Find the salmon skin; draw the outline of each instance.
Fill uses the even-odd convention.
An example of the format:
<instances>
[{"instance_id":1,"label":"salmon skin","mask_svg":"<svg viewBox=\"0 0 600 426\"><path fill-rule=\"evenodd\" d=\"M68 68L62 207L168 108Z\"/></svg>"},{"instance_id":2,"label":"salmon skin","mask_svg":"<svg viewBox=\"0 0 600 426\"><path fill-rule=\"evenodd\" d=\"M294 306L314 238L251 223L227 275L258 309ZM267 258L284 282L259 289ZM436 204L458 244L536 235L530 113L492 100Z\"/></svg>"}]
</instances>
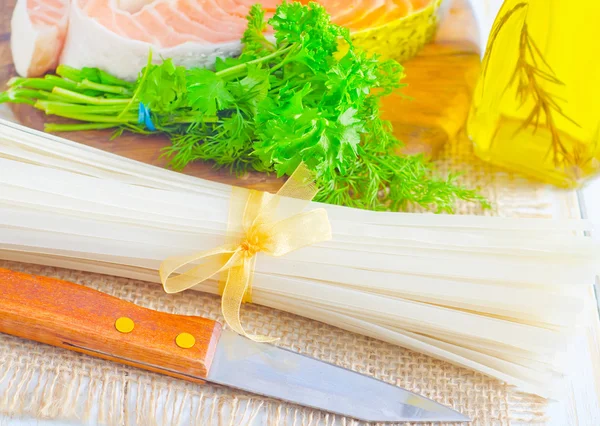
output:
<instances>
[{"instance_id":1,"label":"salmon skin","mask_svg":"<svg viewBox=\"0 0 600 426\"><path fill-rule=\"evenodd\" d=\"M59 62L78 68L85 66L101 68L123 79L134 80L145 65L150 49L158 62L163 58L171 58L176 64L188 67L209 66L219 57L237 56L241 49L240 39L246 27L245 17L256 0L18 0L13 14L11 46L17 72L23 76L38 76L53 69ZM332 16L332 21L355 32L382 25L417 12L435 0L318 0ZM281 0L260 0L268 18Z\"/></svg>"}]
</instances>

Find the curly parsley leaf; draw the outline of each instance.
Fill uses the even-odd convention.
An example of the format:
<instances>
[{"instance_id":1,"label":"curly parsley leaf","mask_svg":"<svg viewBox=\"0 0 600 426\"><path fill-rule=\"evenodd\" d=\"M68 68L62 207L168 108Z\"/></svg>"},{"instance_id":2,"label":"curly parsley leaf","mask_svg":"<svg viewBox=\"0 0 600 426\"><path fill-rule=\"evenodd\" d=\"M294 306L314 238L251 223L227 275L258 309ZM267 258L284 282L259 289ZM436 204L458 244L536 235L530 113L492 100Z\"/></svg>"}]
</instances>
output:
<instances>
[{"instance_id":1,"label":"curly parsley leaf","mask_svg":"<svg viewBox=\"0 0 600 426\"><path fill-rule=\"evenodd\" d=\"M308 56L313 56L316 62L331 57L338 49L340 37L350 43L349 31L345 28L332 24L329 15L322 6L312 1L306 6L298 2L284 2L278 6L274 15L268 22L275 31L275 38L280 46L299 44Z\"/></svg>"},{"instance_id":2,"label":"curly parsley leaf","mask_svg":"<svg viewBox=\"0 0 600 426\"><path fill-rule=\"evenodd\" d=\"M276 46L266 38L264 34L267 29L267 24L265 20L265 14L263 9L260 4L254 4L250 9L246 19L247 19L248 24L241 40L244 45L244 47L241 58L249 60L255 58L259 58L269 54L276 50Z\"/></svg>"}]
</instances>

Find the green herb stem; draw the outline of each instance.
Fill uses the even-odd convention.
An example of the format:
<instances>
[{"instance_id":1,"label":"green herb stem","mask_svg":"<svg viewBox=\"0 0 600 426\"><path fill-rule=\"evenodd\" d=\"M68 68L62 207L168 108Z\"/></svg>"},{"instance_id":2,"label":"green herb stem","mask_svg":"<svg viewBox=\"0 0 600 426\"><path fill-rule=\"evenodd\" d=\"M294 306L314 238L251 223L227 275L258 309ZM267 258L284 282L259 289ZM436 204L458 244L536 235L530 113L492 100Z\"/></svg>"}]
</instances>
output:
<instances>
[{"instance_id":1,"label":"green herb stem","mask_svg":"<svg viewBox=\"0 0 600 426\"><path fill-rule=\"evenodd\" d=\"M291 57L298 51L300 47L296 45L291 45L289 50L283 60L282 60L277 64L269 69L271 74L285 65L289 62Z\"/></svg>"},{"instance_id":2,"label":"green herb stem","mask_svg":"<svg viewBox=\"0 0 600 426\"><path fill-rule=\"evenodd\" d=\"M13 103L34 105L36 101L33 99L21 97L15 94L15 92L10 93L12 92L7 91L7 92L0 93L0 104L8 102Z\"/></svg>"},{"instance_id":3,"label":"green herb stem","mask_svg":"<svg viewBox=\"0 0 600 426\"><path fill-rule=\"evenodd\" d=\"M55 75L49 74L44 77L44 81L45 80L51 83L55 86L62 87L66 89L77 91L77 83L65 79ZM51 91L51 87L50 89L44 89Z\"/></svg>"},{"instance_id":4,"label":"green herb stem","mask_svg":"<svg viewBox=\"0 0 600 426\"><path fill-rule=\"evenodd\" d=\"M56 115L61 112L68 113L100 114L122 113L123 109L123 105L86 105L69 103L52 101L38 101L35 105L37 108ZM130 108L130 112L133 112L134 108Z\"/></svg>"},{"instance_id":5,"label":"green herb stem","mask_svg":"<svg viewBox=\"0 0 600 426\"><path fill-rule=\"evenodd\" d=\"M137 82L137 86L132 97L127 104L126 110L128 110L138 98L140 92L143 87L146 80L150 71L152 63L152 51L150 50L146 67L145 68L141 79ZM119 116L120 117L125 113L125 109Z\"/></svg>"},{"instance_id":6,"label":"green herb stem","mask_svg":"<svg viewBox=\"0 0 600 426\"><path fill-rule=\"evenodd\" d=\"M77 84L57 77L51 78L51 76L47 76L46 78L20 78L9 81L9 86L15 88L25 88L44 90L50 92L56 87L61 87L65 89L72 90L77 90Z\"/></svg>"},{"instance_id":7,"label":"green herb stem","mask_svg":"<svg viewBox=\"0 0 600 426\"><path fill-rule=\"evenodd\" d=\"M84 95L76 92L60 88L61 87L55 87L51 92L75 103L87 104L96 105L127 105L127 110L131 104L132 99L110 98L102 98Z\"/></svg>"},{"instance_id":8,"label":"green herb stem","mask_svg":"<svg viewBox=\"0 0 600 426\"><path fill-rule=\"evenodd\" d=\"M48 99L48 96L52 94L46 91L29 89L25 88L18 88L16 89L11 89L6 92L10 96L19 97L23 97L28 98L32 100L41 99Z\"/></svg>"},{"instance_id":9,"label":"green herb stem","mask_svg":"<svg viewBox=\"0 0 600 426\"><path fill-rule=\"evenodd\" d=\"M169 122L182 124L185 123L195 123L199 122L206 123L216 123L220 121L218 117L214 116L204 116L200 117L196 115L188 116L181 116L173 117Z\"/></svg>"},{"instance_id":10,"label":"green herb stem","mask_svg":"<svg viewBox=\"0 0 600 426\"><path fill-rule=\"evenodd\" d=\"M269 55L252 60L223 70L215 73L224 80L231 80L243 76L247 70L248 65L255 65L267 62L280 56L288 52L297 45L293 44L283 49L277 50Z\"/></svg>"},{"instance_id":11,"label":"green herb stem","mask_svg":"<svg viewBox=\"0 0 600 426\"><path fill-rule=\"evenodd\" d=\"M77 88L95 90L100 92L130 96L133 92L129 89L121 86L115 86L98 83L95 83L89 80L84 79L81 83L77 84Z\"/></svg>"},{"instance_id":12,"label":"green herb stem","mask_svg":"<svg viewBox=\"0 0 600 426\"><path fill-rule=\"evenodd\" d=\"M56 70L56 74L66 79L71 80L75 82L79 82L83 79L81 70L65 65L59 65Z\"/></svg>"},{"instance_id":13,"label":"green herb stem","mask_svg":"<svg viewBox=\"0 0 600 426\"><path fill-rule=\"evenodd\" d=\"M121 86L125 88L131 89L135 86L133 83L120 79L102 70L94 68L95 69L89 68L78 69L65 65L59 65L56 70L56 74L64 78L78 83L90 78L93 74L94 79L98 79L104 84L114 86Z\"/></svg>"},{"instance_id":14,"label":"green herb stem","mask_svg":"<svg viewBox=\"0 0 600 426\"><path fill-rule=\"evenodd\" d=\"M108 84L114 86L121 86L129 89L133 89L135 85L134 83L120 79L102 70L98 69L97 68L97 72L101 80L104 84Z\"/></svg>"},{"instance_id":15,"label":"green herb stem","mask_svg":"<svg viewBox=\"0 0 600 426\"><path fill-rule=\"evenodd\" d=\"M17 86L22 83L25 78L21 77L12 77L7 81L6 85L9 87Z\"/></svg>"},{"instance_id":16,"label":"green herb stem","mask_svg":"<svg viewBox=\"0 0 600 426\"><path fill-rule=\"evenodd\" d=\"M29 99L34 103L38 100L43 100L60 102L64 102L66 99L59 95L56 95L50 92L39 90L21 89L17 89L12 92L12 89L5 93L13 94L12 96L21 98L25 97Z\"/></svg>"},{"instance_id":17,"label":"green herb stem","mask_svg":"<svg viewBox=\"0 0 600 426\"><path fill-rule=\"evenodd\" d=\"M46 100L50 101L61 102L69 101L70 100L62 96L54 93L45 93L44 95L46 96Z\"/></svg>"},{"instance_id":18,"label":"green herb stem","mask_svg":"<svg viewBox=\"0 0 600 426\"><path fill-rule=\"evenodd\" d=\"M60 110L54 110L50 111L45 111L49 114L81 121L122 124L131 123L137 123L138 119L138 115L136 113L135 115L131 114L122 116L112 116L93 114L73 112L64 111Z\"/></svg>"},{"instance_id":19,"label":"green herb stem","mask_svg":"<svg viewBox=\"0 0 600 426\"><path fill-rule=\"evenodd\" d=\"M66 124L48 123L44 125L44 130L48 132L65 132L76 131L95 130L99 130L103 129L114 128L120 124L114 123L94 123L72 124Z\"/></svg>"}]
</instances>

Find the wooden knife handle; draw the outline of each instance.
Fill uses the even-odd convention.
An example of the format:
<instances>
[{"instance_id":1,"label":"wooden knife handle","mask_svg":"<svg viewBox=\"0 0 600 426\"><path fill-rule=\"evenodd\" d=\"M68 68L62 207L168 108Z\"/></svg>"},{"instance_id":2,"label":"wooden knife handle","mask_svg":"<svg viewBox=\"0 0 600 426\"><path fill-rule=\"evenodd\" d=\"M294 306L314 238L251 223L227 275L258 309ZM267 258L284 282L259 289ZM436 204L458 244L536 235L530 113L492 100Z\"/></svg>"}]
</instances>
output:
<instances>
[{"instance_id":1,"label":"wooden knife handle","mask_svg":"<svg viewBox=\"0 0 600 426\"><path fill-rule=\"evenodd\" d=\"M169 314L147 309L84 286L56 279L29 275L0 268L0 332L40 342L191 381L202 382L207 376L221 331L221 325L217 322L204 318ZM125 316L133 321L134 329L127 333L117 331L116 320ZM177 336L185 332L194 337L195 342L191 348L180 347L176 342Z\"/></svg>"}]
</instances>

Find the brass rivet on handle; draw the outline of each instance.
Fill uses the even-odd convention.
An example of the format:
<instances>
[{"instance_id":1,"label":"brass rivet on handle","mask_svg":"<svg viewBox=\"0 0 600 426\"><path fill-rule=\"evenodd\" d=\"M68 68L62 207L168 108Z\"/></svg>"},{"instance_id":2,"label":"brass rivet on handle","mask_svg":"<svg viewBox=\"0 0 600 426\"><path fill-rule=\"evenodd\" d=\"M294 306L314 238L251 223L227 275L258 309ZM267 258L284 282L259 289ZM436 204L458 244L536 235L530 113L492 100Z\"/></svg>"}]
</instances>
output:
<instances>
[{"instance_id":1,"label":"brass rivet on handle","mask_svg":"<svg viewBox=\"0 0 600 426\"><path fill-rule=\"evenodd\" d=\"M195 344L195 340L194 336L188 333L183 332L179 334L176 338L176 343L180 348L187 349L192 348Z\"/></svg>"},{"instance_id":2,"label":"brass rivet on handle","mask_svg":"<svg viewBox=\"0 0 600 426\"><path fill-rule=\"evenodd\" d=\"M119 332L124 333L130 333L134 328L134 324L133 320L127 317L121 317L117 319L115 323L115 327Z\"/></svg>"}]
</instances>

